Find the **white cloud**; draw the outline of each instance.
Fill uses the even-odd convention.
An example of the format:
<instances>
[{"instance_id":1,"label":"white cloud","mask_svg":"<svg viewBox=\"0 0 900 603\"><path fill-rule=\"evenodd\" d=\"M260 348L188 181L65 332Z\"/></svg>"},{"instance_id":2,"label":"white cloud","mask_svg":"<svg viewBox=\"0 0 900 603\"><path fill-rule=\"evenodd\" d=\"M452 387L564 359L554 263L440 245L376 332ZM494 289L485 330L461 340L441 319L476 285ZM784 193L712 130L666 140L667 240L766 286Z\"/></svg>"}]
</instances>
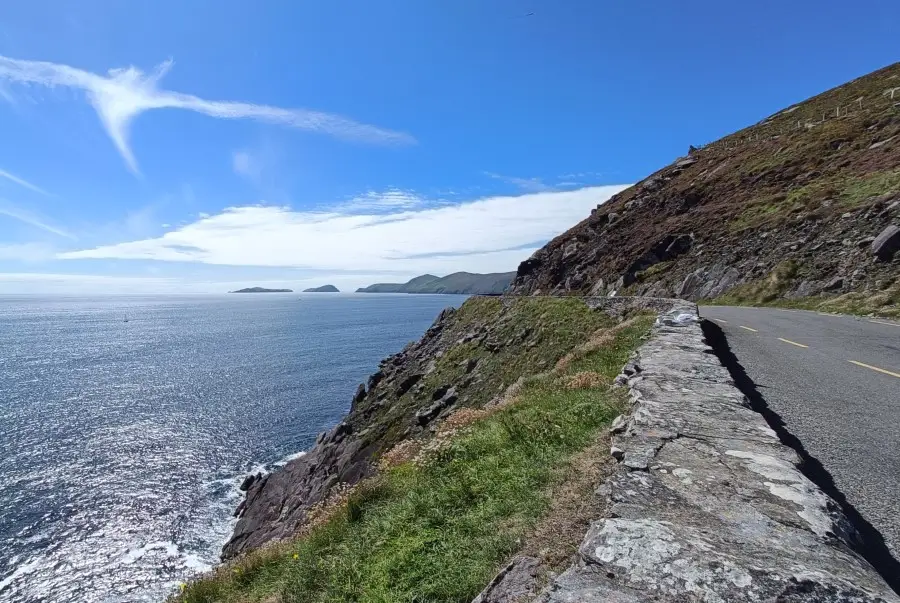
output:
<instances>
[{"instance_id":1,"label":"white cloud","mask_svg":"<svg viewBox=\"0 0 900 603\"><path fill-rule=\"evenodd\" d=\"M4 178L27 189L41 194L47 196L51 196L48 192L37 186L19 177L4 170L0 169L0 178Z\"/></svg>"},{"instance_id":2,"label":"white cloud","mask_svg":"<svg viewBox=\"0 0 900 603\"><path fill-rule=\"evenodd\" d=\"M511 184L526 192L541 192L551 190L551 187L538 178L523 178L507 176L487 171L483 173L485 176Z\"/></svg>"},{"instance_id":3,"label":"white cloud","mask_svg":"<svg viewBox=\"0 0 900 603\"><path fill-rule=\"evenodd\" d=\"M381 192L369 191L350 200L332 208L334 212L345 214L356 214L368 211L391 211L408 210L429 204L427 200L413 192L399 189L389 189Z\"/></svg>"},{"instance_id":4,"label":"white cloud","mask_svg":"<svg viewBox=\"0 0 900 603\"><path fill-rule=\"evenodd\" d=\"M31 226L59 236L75 240L78 238L62 228L51 225L41 218L25 210L13 206L0 200L0 216L6 216L17 220Z\"/></svg>"},{"instance_id":5,"label":"white cloud","mask_svg":"<svg viewBox=\"0 0 900 603\"><path fill-rule=\"evenodd\" d=\"M407 134L360 123L338 115L303 109L288 109L249 103L226 101L208 101L192 95L162 90L156 86L172 65L171 60L160 64L150 75L133 66L109 70L107 77L65 65L39 61L21 60L0 56L0 78L15 82L38 84L51 87L62 86L84 90L108 134L131 170L139 174L137 163L129 145L129 127L133 119L145 111L164 108L184 109L223 119L250 119L262 122L329 134L337 137L379 143L414 143L414 139Z\"/></svg>"},{"instance_id":6,"label":"white cloud","mask_svg":"<svg viewBox=\"0 0 900 603\"><path fill-rule=\"evenodd\" d=\"M55 253L53 248L42 243L24 243L20 244L0 244L0 260L5 261L40 262L54 258Z\"/></svg>"},{"instance_id":7,"label":"white cloud","mask_svg":"<svg viewBox=\"0 0 900 603\"><path fill-rule=\"evenodd\" d=\"M402 206L390 213L372 212L354 215L335 211L295 211L285 207L251 206L230 208L157 237L59 254L59 259L120 259L195 262L220 265L289 267L330 271L389 271L409 273L430 272L445 273L464 269L483 272L512 270L543 242L568 228L589 214L590 209L627 187L621 184L569 191L494 197L453 205L408 209Z\"/></svg>"}]
</instances>

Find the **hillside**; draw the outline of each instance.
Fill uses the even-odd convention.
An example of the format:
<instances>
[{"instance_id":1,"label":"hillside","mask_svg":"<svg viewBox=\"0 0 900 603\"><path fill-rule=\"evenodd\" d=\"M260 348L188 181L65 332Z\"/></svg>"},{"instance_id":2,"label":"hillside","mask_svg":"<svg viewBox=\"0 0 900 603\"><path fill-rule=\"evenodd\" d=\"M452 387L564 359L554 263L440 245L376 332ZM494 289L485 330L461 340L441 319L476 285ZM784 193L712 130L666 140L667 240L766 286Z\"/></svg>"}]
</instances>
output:
<instances>
[{"instance_id":1,"label":"hillside","mask_svg":"<svg viewBox=\"0 0 900 603\"><path fill-rule=\"evenodd\" d=\"M387 283L374 284L357 290L358 293L400 293L423 294L479 294L486 295L503 293L515 277L515 273L501 273L479 274L464 272L458 272L443 277L439 277L429 274L418 276L403 284Z\"/></svg>"},{"instance_id":2,"label":"hillside","mask_svg":"<svg viewBox=\"0 0 900 603\"><path fill-rule=\"evenodd\" d=\"M446 308L421 338L382 362L366 384L359 384L344 421L320 436L306 454L273 473L249 478L234 534L223 550L224 565L184 587L174 600L186 603L300 601L470 601L511 554L519 550L541 557L550 568L560 568L570 559L591 518L600 512L590 495L610 470L608 425L626 404L626 390L610 386L629 356L646 337L655 318L641 306L614 304L605 310L580 299L472 297L457 310Z\"/></svg>"},{"instance_id":3,"label":"hillside","mask_svg":"<svg viewBox=\"0 0 900 603\"><path fill-rule=\"evenodd\" d=\"M303 290L304 293L316 292L319 293L336 293L340 292L339 289L334 286L329 284L317 287L309 288Z\"/></svg>"},{"instance_id":4,"label":"hillside","mask_svg":"<svg viewBox=\"0 0 900 603\"><path fill-rule=\"evenodd\" d=\"M890 227L900 225L900 62L836 88L774 114L763 121L689 153L596 208L591 215L522 262L509 292L517 294L634 294L650 296L682 296L693 301L729 295L731 301L757 303L804 298L826 303L821 307L894 314L899 303L900 232Z\"/></svg>"}]
</instances>

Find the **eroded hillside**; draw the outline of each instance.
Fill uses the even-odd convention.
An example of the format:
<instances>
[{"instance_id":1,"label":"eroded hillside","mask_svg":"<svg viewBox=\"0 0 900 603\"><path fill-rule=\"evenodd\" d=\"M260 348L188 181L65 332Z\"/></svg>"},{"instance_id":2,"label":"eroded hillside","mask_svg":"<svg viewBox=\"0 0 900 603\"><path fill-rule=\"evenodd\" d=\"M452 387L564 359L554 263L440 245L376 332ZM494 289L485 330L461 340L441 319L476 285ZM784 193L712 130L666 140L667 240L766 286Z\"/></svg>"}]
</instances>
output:
<instances>
[{"instance_id":1,"label":"eroded hillside","mask_svg":"<svg viewBox=\"0 0 900 603\"><path fill-rule=\"evenodd\" d=\"M788 108L752 126L691 152L593 210L589 217L549 243L521 265L510 291L517 294L607 294L613 291L651 296L681 296L693 300L719 297L728 291L764 302L776 298L849 295L848 300L874 297L875 307L900 304L900 285L896 282L900 260L900 232L891 230L892 225L900 226L900 62Z\"/></svg>"}]
</instances>

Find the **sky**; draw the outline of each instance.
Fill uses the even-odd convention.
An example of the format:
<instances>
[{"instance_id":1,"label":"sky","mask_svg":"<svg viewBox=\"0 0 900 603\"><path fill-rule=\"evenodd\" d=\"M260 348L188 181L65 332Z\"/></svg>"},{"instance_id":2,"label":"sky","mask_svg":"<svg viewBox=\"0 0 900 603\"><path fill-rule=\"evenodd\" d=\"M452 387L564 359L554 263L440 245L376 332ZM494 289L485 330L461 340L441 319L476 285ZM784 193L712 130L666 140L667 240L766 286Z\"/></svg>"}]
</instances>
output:
<instances>
[{"instance_id":1,"label":"sky","mask_svg":"<svg viewBox=\"0 0 900 603\"><path fill-rule=\"evenodd\" d=\"M853 2L629 2L597 0L312 1L82 0L0 2L0 293L217 292L253 285L301 288L329 283L347 289L429 273L510 271L547 241L590 214L590 208L687 152L687 146L711 141L817 93L900 59L900 2L865 0Z\"/></svg>"}]
</instances>

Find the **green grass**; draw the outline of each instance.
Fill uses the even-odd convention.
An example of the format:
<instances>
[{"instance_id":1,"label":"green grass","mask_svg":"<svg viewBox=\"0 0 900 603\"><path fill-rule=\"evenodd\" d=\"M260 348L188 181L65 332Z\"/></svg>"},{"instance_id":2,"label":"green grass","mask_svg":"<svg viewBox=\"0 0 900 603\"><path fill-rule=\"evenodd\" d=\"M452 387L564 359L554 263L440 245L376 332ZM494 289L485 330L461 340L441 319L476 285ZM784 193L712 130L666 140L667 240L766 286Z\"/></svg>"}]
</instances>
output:
<instances>
[{"instance_id":1,"label":"green grass","mask_svg":"<svg viewBox=\"0 0 900 603\"><path fill-rule=\"evenodd\" d=\"M425 377L423 389L426 395L442 384L456 384L464 380L463 362L471 357L479 360L478 372L482 379L465 390L466 406L481 406L520 377L548 369L563 355L598 329L613 325L613 320L604 313L592 310L581 300L576 298L546 298L518 298L503 302L498 298L477 298L467 301L458 311L454 335L462 335L476 325L489 324L489 340L499 345L494 351L474 342L456 345L436 362L434 371Z\"/></svg>"},{"instance_id":2,"label":"green grass","mask_svg":"<svg viewBox=\"0 0 900 603\"><path fill-rule=\"evenodd\" d=\"M446 325L441 335L443 355L434 359L434 367L415 388L379 409L373 409L368 406L377 402L375 396L369 396L348 419L359 430L368 429L367 444L373 444L381 454L404 438L408 428L415 424L414 412L430 404L432 391L445 384L454 385L460 397L459 406L481 407L518 378L547 370L565 353L583 341L596 330L613 324L612 319L604 313L591 310L580 299L471 297L461 306ZM478 359L478 366L472 375L465 375L464 362L470 359ZM460 343L467 334L486 332L487 337ZM417 372L425 367L410 367L410 371Z\"/></svg>"},{"instance_id":3,"label":"green grass","mask_svg":"<svg viewBox=\"0 0 900 603\"><path fill-rule=\"evenodd\" d=\"M742 212L729 223L730 231L736 231L764 226L772 226L782 223L792 216L804 212L829 213L840 213L858 208L869 200L890 193L900 191L900 169L868 173L863 175L847 174L838 174L829 178L816 180L810 183L790 190L786 193L778 192L748 202ZM827 209L822 203L826 201L832 202Z\"/></svg>"},{"instance_id":4,"label":"green grass","mask_svg":"<svg viewBox=\"0 0 900 603\"><path fill-rule=\"evenodd\" d=\"M516 402L474 423L418 464L403 463L366 482L332 518L303 538L252 554L187 586L178 601L193 603L264 601L290 603L335 602L468 602L483 588L506 558L520 548L522 539L548 509L551 501L547 490L560 480L567 463L577 452L591 444L602 429L625 406L624 392L603 386L573 389L564 386L565 375L581 371L598 371L611 380L648 331L653 317L641 317L599 349L587 348L571 362L563 375L549 374L528 380Z\"/></svg>"},{"instance_id":5,"label":"green grass","mask_svg":"<svg viewBox=\"0 0 900 603\"><path fill-rule=\"evenodd\" d=\"M821 295L799 298L786 298L782 296L789 289L797 276L798 266L791 262L786 262L779 265L767 279L734 287L726 294L714 299L702 302L714 305L733 305L779 307L864 316L876 316L900 319L900 279L887 283L880 291L866 292L860 291L831 296Z\"/></svg>"},{"instance_id":6,"label":"green grass","mask_svg":"<svg viewBox=\"0 0 900 603\"><path fill-rule=\"evenodd\" d=\"M765 279L758 281L735 286L724 295L712 301L721 305L761 305L773 302L782 298L784 294L790 290L798 274L799 265L790 260L786 260L777 265Z\"/></svg>"}]
</instances>

